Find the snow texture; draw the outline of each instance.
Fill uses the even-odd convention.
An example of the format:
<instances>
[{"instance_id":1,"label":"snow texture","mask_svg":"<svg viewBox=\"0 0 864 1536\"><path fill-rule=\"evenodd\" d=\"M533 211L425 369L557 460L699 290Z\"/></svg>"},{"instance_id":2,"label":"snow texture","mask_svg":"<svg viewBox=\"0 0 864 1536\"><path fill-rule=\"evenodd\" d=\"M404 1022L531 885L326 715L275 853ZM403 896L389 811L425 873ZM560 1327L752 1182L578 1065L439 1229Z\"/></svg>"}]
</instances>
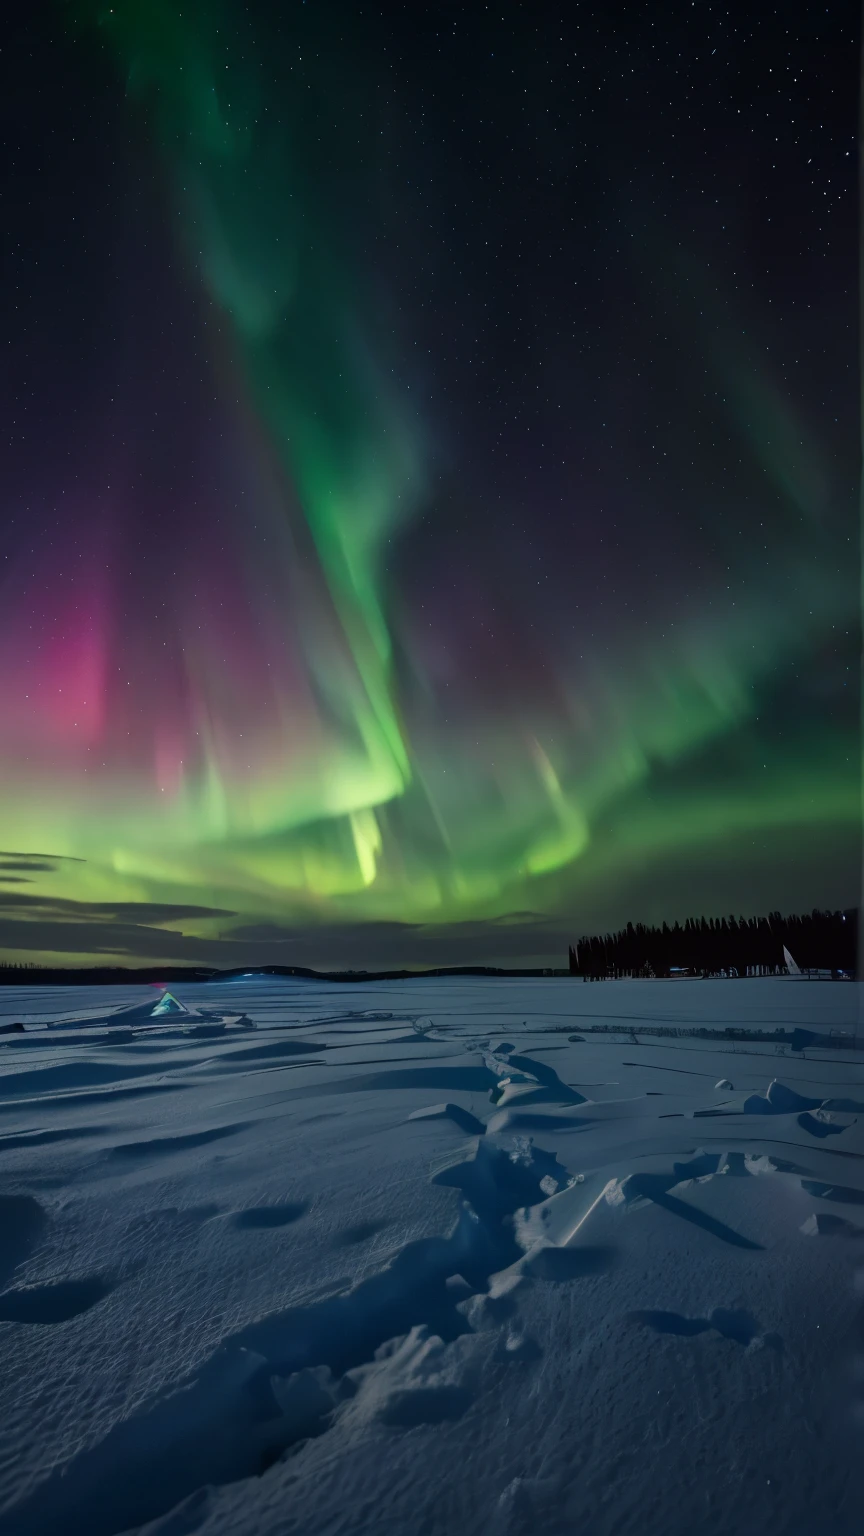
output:
<instances>
[{"instance_id":1,"label":"snow texture","mask_svg":"<svg viewBox=\"0 0 864 1536\"><path fill-rule=\"evenodd\" d=\"M860 1529L864 1423L864 1052L852 1050L860 998L853 985L783 981L612 983L583 990L568 980L439 979L351 985L258 978L174 990L160 1012L158 989L6 989L0 996L0 1524L1 1536L361 1536L558 1536L582 1530L594 1536L844 1536ZM747 1031L802 1030L817 1037L805 1050L743 1038ZM726 1042L680 1034L689 1027L739 1031Z\"/></svg>"}]
</instances>

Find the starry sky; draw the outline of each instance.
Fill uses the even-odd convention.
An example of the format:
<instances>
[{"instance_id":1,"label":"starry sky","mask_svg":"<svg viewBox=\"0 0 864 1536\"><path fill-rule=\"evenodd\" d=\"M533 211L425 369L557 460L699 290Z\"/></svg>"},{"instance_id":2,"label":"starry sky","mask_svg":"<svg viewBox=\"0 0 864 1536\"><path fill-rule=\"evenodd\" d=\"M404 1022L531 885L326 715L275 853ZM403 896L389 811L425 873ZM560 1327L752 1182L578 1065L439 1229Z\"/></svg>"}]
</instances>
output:
<instances>
[{"instance_id":1,"label":"starry sky","mask_svg":"<svg viewBox=\"0 0 864 1536\"><path fill-rule=\"evenodd\" d=\"M20 961L365 967L440 964L563 965L572 938L624 922L856 903L860 865L857 188L858 21L847 5L582 4L340 4L328 0L59 0L12 18L2 68L4 354L0 518L0 958Z\"/></svg>"}]
</instances>

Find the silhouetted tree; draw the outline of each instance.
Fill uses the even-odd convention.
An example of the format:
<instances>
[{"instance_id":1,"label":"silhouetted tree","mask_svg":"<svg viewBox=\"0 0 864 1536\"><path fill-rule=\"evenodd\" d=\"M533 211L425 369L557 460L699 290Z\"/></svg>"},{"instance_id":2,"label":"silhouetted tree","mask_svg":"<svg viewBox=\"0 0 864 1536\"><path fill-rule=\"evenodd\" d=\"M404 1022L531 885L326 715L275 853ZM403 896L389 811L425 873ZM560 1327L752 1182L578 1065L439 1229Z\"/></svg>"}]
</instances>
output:
<instances>
[{"instance_id":1,"label":"silhouetted tree","mask_svg":"<svg viewBox=\"0 0 864 1536\"><path fill-rule=\"evenodd\" d=\"M814 911L809 914L784 916L776 911L764 917L711 919L688 917L684 922L651 927L630 922L618 932L583 937L569 949L570 973L592 978L626 975L669 976L673 970L686 969L703 976L720 975L777 974L785 970L784 945L801 969L823 969L854 974L857 959L858 911Z\"/></svg>"}]
</instances>

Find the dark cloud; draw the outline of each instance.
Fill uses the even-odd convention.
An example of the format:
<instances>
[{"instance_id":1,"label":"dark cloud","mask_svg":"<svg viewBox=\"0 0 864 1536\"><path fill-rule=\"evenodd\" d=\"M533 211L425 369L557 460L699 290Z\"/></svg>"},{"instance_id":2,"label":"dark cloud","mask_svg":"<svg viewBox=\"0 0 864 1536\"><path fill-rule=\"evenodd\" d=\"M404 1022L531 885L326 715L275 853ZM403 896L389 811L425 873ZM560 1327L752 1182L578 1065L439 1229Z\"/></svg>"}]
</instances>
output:
<instances>
[{"instance_id":1,"label":"dark cloud","mask_svg":"<svg viewBox=\"0 0 864 1536\"><path fill-rule=\"evenodd\" d=\"M40 852L0 850L0 860L11 859L27 861L30 866L41 868L45 867L51 868L57 863L83 863L88 861L82 858L71 856ZM44 865L33 866L32 860L39 860L50 861Z\"/></svg>"},{"instance_id":2,"label":"dark cloud","mask_svg":"<svg viewBox=\"0 0 864 1536\"><path fill-rule=\"evenodd\" d=\"M55 864L46 860L27 860L20 856L14 859L0 858L0 869L9 871L50 872L54 870Z\"/></svg>"},{"instance_id":3,"label":"dark cloud","mask_svg":"<svg viewBox=\"0 0 864 1536\"><path fill-rule=\"evenodd\" d=\"M88 955L100 955L122 961L195 960L209 944L161 925L213 918L226 919L236 915L228 909L187 904L115 902L83 902L61 898L0 891L0 950L25 954L50 952L68 956L71 964ZM228 961L212 960L214 964L232 963Z\"/></svg>"},{"instance_id":4,"label":"dark cloud","mask_svg":"<svg viewBox=\"0 0 864 1536\"><path fill-rule=\"evenodd\" d=\"M523 966L560 964L572 936L559 922L526 912L522 921L492 919L453 924L427 925L394 922L283 926L271 922L247 923L213 938L201 938L157 926L187 916L231 916L214 910L137 904L56 903L39 910L38 899L25 898L29 906L16 914L0 894L0 950L28 953L45 952L68 955L72 964L90 954L132 963L146 960L206 964L224 968L272 964L295 965L334 970L365 970L481 964Z\"/></svg>"},{"instance_id":5,"label":"dark cloud","mask_svg":"<svg viewBox=\"0 0 864 1536\"><path fill-rule=\"evenodd\" d=\"M563 872L543 884L551 911L522 910L502 916L451 923L357 922L346 916L326 924L305 920L294 924L244 918L232 927L233 912L225 908L157 902L86 902L0 889L0 951L24 958L52 952L76 965L95 955L116 964L173 963L243 969L268 964L307 966L323 970L367 970L482 965L524 968L566 965L567 945L582 936L621 925L622 889L628 893L623 919L659 921L692 914L693 854L688 848L660 859L650 849L642 854L625 847L618 867L589 851L580 862L580 888L575 892ZM704 843L697 852L710 899L698 904L698 915L750 914L779 909L788 911L856 904L858 863L845 881L836 872L850 866L848 828L827 826L790 836L787 828L760 829ZM183 932L183 923L211 921L221 930L206 938ZM815 843L825 868L821 879L814 880ZM742 869L749 873L742 897Z\"/></svg>"},{"instance_id":6,"label":"dark cloud","mask_svg":"<svg viewBox=\"0 0 864 1536\"><path fill-rule=\"evenodd\" d=\"M68 957L69 964L84 963L89 956L111 957L119 963L149 961L161 962L206 960L210 963L232 965L230 958L212 959L209 954L210 944L187 935L144 923L104 920L41 917L35 920L27 920L0 913L0 951L12 951L23 957L47 952ZM155 908L154 913L164 921L163 909Z\"/></svg>"},{"instance_id":7,"label":"dark cloud","mask_svg":"<svg viewBox=\"0 0 864 1536\"><path fill-rule=\"evenodd\" d=\"M134 902L87 902L53 896L12 893L0 893L0 909L20 909L22 917L31 920L36 914L66 919L71 922L82 923L113 918L122 923L144 921L155 927L165 923L204 918L231 918L237 913L225 908L186 904Z\"/></svg>"},{"instance_id":8,"label":"dark cloud","mask_svg":"<svg viewBox=\"0 0 864 1536\"><path fill-rule=\"evenodd\" d=\"M396 922L350 923L328 923L326 927L306 925L286 929L270 923L244 925L223 936L222 942L255 956L249 963L277 963L307 965L324 969L374 969L471 965L538 966L566 963L567 946L573 937L562 920L531 912L514 916L441 924L417 924Z\"/></svg>"}]
</instances>

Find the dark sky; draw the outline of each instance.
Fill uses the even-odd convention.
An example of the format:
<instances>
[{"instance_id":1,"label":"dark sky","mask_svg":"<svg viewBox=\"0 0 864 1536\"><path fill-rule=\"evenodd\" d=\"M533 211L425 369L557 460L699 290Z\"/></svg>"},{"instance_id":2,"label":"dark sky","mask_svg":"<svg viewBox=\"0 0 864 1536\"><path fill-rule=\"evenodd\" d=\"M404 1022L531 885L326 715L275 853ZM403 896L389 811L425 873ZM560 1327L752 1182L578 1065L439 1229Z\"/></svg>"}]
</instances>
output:
<instances>
[{"instance_id":1,"label":"dark sky","mask_svg":"<svg viewBox=\"0 0 864 1536\"><path fill-rule=\"evenodd\" d=\"M230 964L558 963L571 937L628 921L857 902L860 860L857 212L858 19L852 7L445 5L232 4L123 0L111 7L59 4L10 17L2 55L4 373L0 642L0 956L17 959L184 959Z\"/></svg>"}]
</instances>

